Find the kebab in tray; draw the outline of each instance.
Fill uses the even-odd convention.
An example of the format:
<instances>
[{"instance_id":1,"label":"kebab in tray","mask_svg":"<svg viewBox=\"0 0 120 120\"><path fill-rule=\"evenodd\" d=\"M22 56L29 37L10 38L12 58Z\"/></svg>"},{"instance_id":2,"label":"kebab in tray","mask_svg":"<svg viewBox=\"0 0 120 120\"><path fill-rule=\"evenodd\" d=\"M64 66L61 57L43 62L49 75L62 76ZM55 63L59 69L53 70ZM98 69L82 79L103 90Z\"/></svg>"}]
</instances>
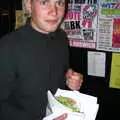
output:
<instances>
[{"instance_id":1,"label":"kebab in tray","mask_svg":"<svg viewBox=\"0 0 120 120\"><path fill-rule=\"evenodd\" d=\"M57 96L55 97L58 102L62 104L69 109L71 110L69 111L76 112L80 113L80 104L79 106L73 98L72 98L61 96Z\"/></svg>"}]
</instances>

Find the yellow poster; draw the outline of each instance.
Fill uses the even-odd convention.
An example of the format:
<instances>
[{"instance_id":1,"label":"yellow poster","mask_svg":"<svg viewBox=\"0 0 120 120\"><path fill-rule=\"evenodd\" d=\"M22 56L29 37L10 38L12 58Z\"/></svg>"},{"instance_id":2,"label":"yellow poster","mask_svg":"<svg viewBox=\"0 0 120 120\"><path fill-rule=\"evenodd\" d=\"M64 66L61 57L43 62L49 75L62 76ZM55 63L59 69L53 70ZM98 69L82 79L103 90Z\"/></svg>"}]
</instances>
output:
<instances>
[{"instance_id":1,"label":"yellow poster","mask_svg":"<svg viewBox=\"0 0 120 120\"><path fill-rule=\"evenodd\" d=\"M111 71L110 80L109 87L112 88L116 88L120 89L120 53L114 53L112 54L112 58Z\"/></svg>"},{"instance_id":2,"label":"yellow poster","mask_svg":"<svg viewBox=\"0 0 120 120\"><path fill-rule=\"evenodd\" d=\"M16 22L15 29L17 29L23 25L24 25L25 21L24 18L24 14L23 10L16 10Z\"/></svg>"}]
</instances>

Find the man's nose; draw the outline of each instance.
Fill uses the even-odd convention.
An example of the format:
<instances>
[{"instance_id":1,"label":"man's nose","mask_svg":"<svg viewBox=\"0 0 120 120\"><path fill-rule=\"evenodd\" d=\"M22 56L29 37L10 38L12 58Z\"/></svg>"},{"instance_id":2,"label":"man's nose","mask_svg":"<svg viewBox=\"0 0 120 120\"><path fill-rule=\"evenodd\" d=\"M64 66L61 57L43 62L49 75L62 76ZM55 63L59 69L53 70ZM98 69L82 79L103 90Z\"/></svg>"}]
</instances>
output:
<instances>
[{"instance_id":1,"label":"man's nose","mask_svg":"<svg viewBox=\"0 0 120 120\"><path fill-rule=\"evenodd\" d=\"M51 4L50 9L50 14L55 15L57 15L57 8L56 4Z\"/></svg>"}]
</instances>

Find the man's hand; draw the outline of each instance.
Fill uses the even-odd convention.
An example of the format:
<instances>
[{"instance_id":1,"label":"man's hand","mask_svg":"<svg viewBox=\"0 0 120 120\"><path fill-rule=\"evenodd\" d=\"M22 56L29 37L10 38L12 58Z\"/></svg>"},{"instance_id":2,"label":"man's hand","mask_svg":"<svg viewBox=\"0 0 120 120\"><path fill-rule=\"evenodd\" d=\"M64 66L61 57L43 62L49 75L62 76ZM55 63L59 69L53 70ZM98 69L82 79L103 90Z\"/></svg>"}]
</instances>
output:
<instances>
[{"instance_id":1,"label":"man's hand","mask_svg":"<svg viewBox=\"0 0 120 120\"><path fill-rule=\"evenodd\" d=\"M75 90L79 90L80 89L83 82L83 75L81 75L81 74L76 72L71 69L69 69L66 74L66 84L70 89Z\"/></svg>"},{"instance_id":2,"label":"man's hand","mask_svg":"<svg viewBox=\"0 0 120 120\"><path fill-rule=\"evenodd\" d=\"M66 113L62 115L52 120L65 120L67 118L67 114Z\"/></svg>"}]
</instances>

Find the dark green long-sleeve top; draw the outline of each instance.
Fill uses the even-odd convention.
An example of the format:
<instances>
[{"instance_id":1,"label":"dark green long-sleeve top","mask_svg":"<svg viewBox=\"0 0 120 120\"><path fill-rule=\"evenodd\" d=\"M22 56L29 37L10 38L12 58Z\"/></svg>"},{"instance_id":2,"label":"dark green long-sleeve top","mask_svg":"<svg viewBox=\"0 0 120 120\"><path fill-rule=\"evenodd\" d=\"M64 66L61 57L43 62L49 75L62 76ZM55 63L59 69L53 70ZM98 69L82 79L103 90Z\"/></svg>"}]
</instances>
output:
<instances>
[{"instance_id":1,"label":"dark green long-sleeve top","mask_svg":"<svg viewBox=\"0 0 120 120\"><path fill-rule=\"evenodd\" d=\"M27 25L18 30L2 38L2 39L0 43L0 120L37 120L37 119L41 120L45 115L46 108L47 102L47 90L50 89L54 94L58 87L59 88L63 88L65 83L64 82L65 72L67 71L68 67L68 44L65 33L61 30L57 30L56 32L48 34L43 34L36 31L31 27L31 26Z\"/></svg>"}]
</instances>

